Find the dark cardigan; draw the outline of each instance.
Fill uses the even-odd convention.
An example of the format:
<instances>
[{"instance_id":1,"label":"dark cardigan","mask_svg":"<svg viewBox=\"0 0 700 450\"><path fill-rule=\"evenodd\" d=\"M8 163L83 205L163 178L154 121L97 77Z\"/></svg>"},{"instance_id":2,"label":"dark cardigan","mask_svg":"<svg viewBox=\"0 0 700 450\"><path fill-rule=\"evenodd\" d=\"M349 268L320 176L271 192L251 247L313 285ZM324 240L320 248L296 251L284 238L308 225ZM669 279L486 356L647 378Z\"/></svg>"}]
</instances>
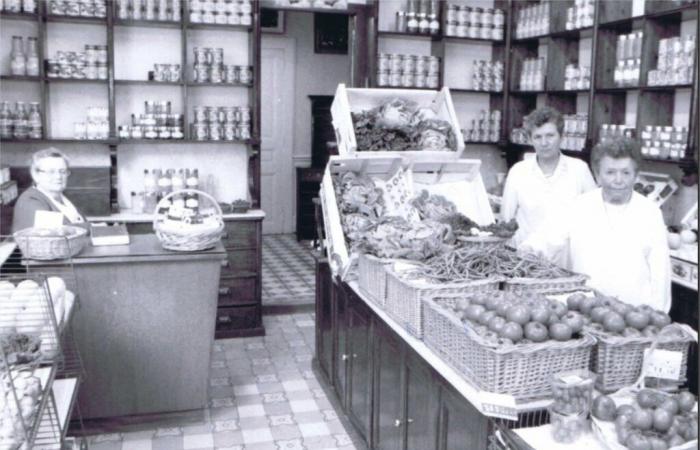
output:
<instances>
[{"instance_id":1,"label":"dark cardigan","mask_svg":"<svg viewBox=\"0 0 700 450\"><path fill-rule=\"evenodd\" d=\"M20 195L14 207L14 212L12 228L13 233L19 230L34 226L35 211L49 211L60 212L46 195L34 187L30 187ZM76 207L76 208L85 221L84 223L76 224L71 224L64 215L63 223L67 225L73 225L88 229L88 231L90 226L82 212Z\"/></svg>"}]
</instances>

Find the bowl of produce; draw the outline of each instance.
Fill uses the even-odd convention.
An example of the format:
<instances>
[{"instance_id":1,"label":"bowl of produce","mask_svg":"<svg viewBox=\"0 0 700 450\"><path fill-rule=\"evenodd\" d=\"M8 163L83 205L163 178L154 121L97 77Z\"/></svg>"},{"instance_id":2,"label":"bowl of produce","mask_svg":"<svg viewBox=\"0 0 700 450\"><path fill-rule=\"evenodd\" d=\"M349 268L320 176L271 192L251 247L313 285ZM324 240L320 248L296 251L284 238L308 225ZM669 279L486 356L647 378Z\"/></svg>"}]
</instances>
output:
<instances>
[{"instance_id":1,"label":"bowl of produce","mask_svg":"<svg viewBox=\"0 0 700 450\"><path fill-rule=\"evenodd\" d=\"M553 375L551 379L552 393L554 400L550 408L562 414L575 414L588 413L590 409L595 380L596 374L587 370L578 370L574 371L562 372Z\"/></svg>"},{"instance_id":2,"label":"bowl of produce","mask_svg":"<svg viewBox=\"0 0 700 450\"><path fill-rule=\"evenodd\" d=\"M549 412L552 438L557 442L566 444L576 442L588 429L589 425L587 417L588 413L586 412L575 414L567 414L561 413L550 407Z\"/></svg>"},{"instance_id":3,"label":"bowl of produce","mask_svg":"<svg viewBox=\"0 0 700 450\"><path fill-rule=\"evenodd\" d=\"M45 260L66 259L74 256L81 252L88 242L86 229L75 226L66 225L58 228L25 228L14 233L13 236L22 253L23 257L30 259Z\"/></svg>"}]
</instances>

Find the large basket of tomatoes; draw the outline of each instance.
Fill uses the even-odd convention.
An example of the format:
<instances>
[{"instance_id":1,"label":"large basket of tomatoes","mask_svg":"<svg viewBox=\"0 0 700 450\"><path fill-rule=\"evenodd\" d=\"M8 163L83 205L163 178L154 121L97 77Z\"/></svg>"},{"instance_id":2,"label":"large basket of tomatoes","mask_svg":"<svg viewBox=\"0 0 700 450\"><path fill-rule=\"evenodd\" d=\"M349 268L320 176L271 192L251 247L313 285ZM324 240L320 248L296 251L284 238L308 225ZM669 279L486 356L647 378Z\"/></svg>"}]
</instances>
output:
<instances>
[{"instance_id":1,"label":"large basket of tomatoes","mask_svg":"<svg viewBox=\"0 0 700 450\"><path fill-rule=\"evenodd\" d=\"M385 310L390 316L417 338L422 338L424 333L423 302L436 296L454 294L467 295L472 294L497 292L502 279L497 277L475 280L452 282L437 282L420 278L414 278L410 270L398 271L393 266L385 267L387 280L386 285L386 291Z\"/></svg>"},{"instance_id":2,"label":"large basket of tomatoes","mask_svg":"<svg viewBox=\"0 0 700 450\"><path fill-rule=\"evenodd\" d=\"M661 380L657 381L669 387L677 386L685 383L689 348L694 339L692 334L684 325L672 324L669 315L645 305L632 306L612 297L601 295L589 295L573 294L566 299L569 309L579 311L587 320L584 332L594 337L597 342L593 352L591 370L597 373L596 388L602 392L613 392L633 384L639 377L643 366L644 352L656 341L659 349L682 353L681 370L681 377L679 381Z\"/></svg>"},{"instance_id":3,"label":"large basket of tomatoes","mask_svg":"<svg viewBox=\"0 0 700 450\"><path fill-rule=\"evenodd\" d=\"M441 295L424 301L424 340L429 347L480 389L490 392L511 395L520 403L552 397L550 379L556 373L588 368L590 356L595 340L590 336L581 333L583 321L579 314L570 314L563 303L534 294L524 296L501 291L484 294L480 293L468 295Z\"/></svg>"}]
</instances>

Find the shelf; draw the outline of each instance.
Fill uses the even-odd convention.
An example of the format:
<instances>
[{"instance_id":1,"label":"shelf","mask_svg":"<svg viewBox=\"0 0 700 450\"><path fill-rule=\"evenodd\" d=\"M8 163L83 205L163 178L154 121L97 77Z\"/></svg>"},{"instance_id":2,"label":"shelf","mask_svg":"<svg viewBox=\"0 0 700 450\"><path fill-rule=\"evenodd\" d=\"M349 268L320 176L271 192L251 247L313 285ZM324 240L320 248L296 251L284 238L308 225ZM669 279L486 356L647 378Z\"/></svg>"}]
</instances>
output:
<instances>
[{"instance_id":1,"label":"shelf","mask_svg":"<svg viewBox=\"0 0 700 450\"><path fill-rule=\"evenodd\" d=\"M436 35L413 33L406 32L388 31L378 31L377 35L380 37L408 38L415 39L428 40L437 41L441 39L441 35Z\"/></svg>"},{"instance_id":2,"label":"shelf","mask_svg":"<svg viewBox=\"0 0 700 450\"><path fill-rule=\"evenodd\" d=\"M188 139L118 139L118 145L133 144L141 144L148 143L152 144L156 143L161 144L178 144L182 143L195 144L234 144L253 145L257 142L253 139L247 140L236 140L232 141L228 140L212 141L208 140L204 141Z\"/></svg>"},{"instance_id":3,"label":"shelf","mask_svg":"<svg viewBox=\"0 0 700 450\"><path fill-rule=\"evenodd\" d=\"M656 163L662 163L678 165L683 165L696 164L692 158L678 159L675 160L671 159L666 159L656 158L648 156L642 156L642 160L644 161Z\"/></svg>"},{"instance_id":4,"label":"shelf","mask_svg":"<svg viewBox=\"0 0 700 450\"><path fill-rule=\"evenodd\" d=\"M107 18L89 17L76 16L58 15L46 15L46 22L63 23L89 24L106 25L107 23Z\"/></svg>"},{"instance_id":5,"label":"shelf","mask_svg":"<svg viewBox=\"0 0 700 450\"><path fill-rule=\"evenodd\" d=\"M0 80L9 81L17 81L34 82L38 82L43 80L40 76L16 75L1 75Z\"/></svg>"},{"instance_id":6,"label":"shelf","mask_svg":"<svg viewBox=\"0 0 700 450\"><path fill-rule=\"evenodd\" d=\"M506 41L502 40L486 39L480 38L476 38L453 36L443 36L443 40L447 42L461 42L468 43L491 44L504 45Z\"/></svg>"},{"instance_id":7,"label":"shelf","mask_svg":"<svg viewBox=\"0 0 700 450\"><path fill-rule=\"evenodd\" d=\"M253 28L252 25L240 25L218 24L192 23L188 23L186 26L187 29L192 30L219 30L240 31L244 31L251 32Z\"/></svg>"},{"instance_id":8,"label":"shelf","mask_svg":"<svg viewBox=\"0 0 700 450\"><path fill-rule=\"evenodd\" d=\"M62 83L85 84L99 84L108 85L108 79L102 79L71 78L49 77L45 77L44 80L48 83Z\"/></svg>"},{"instance_id":9,"label":"shelf","mask_svg":"<svg viewBox=\"0 0 700 450\"><path fill-rule=\"evenodd\" d=\"M449 87L449 88L451 92L460 93L465 93L470 94L468 93L479 94L499 95L503 95L503 91L493 91L477 90L471 89L457 88L453 88Z\"/></svg>"},{"instance_id":10,"label":"shelf","mask_svg":"<svg viewBox=\"0 0 700 450\"><path fill-rule=\"evenodd\" d=\"M27 21L35 20L39 17L37 13L15 12L6 11L2 11L0 14L0 19L19 20L29 20Z\"/></svg>"},{"instance_id":11,"label":"shelf","mask_svg":"<svg viewBox=\"0 0 700 450\"><path fill-rule=\"evenodd\" d=\"M591 89L564 90L564 89L559 90L555 89L550 89L552 90L546 90L547 95L548 94L563 95L568 95L589 94Z\"/></svg>"},{"instance_id":12,"label":"shelf","mask_svg":"<svg viewBox=\"0 0 700 450\"><path fill-rule=\"evenodd\" d=\"M116 145L117 141L116 139L98 140L85 140L65 138L66 139L0 139L0 142L5 143L15 143L19 144L34 143L38 143L42 144L46 143L51 144L93 144Z\"/></svg>"},{"instance_id":13,"label":"shelf","mask_svg":"<svg viewBox=\"0 0 700 450\"><path fill-rule=\"evenodd\" d=\"M163 82L148 80L114 80L114 85L144 85L155 86L159 85L166 86L181 86L185 83L181 82Z\"/></svg>"},{"instance_id":14,"label":"shelf","mask_svg":"<svg viewBox=\"0 0 700 450\"><path fill-rule=\"evenodd\" d=\"M202 83L193 82L189 82L185 84L189 87L230 87L245 88L249 88L247 89L253 88L253 84L233 83L214 83L210 82Z\"/></svg>"},{"instance_id":15,"label":"shelf","mask_svg":"<svg viewBox=\"0 0 700 450\"><path fill-rule=\"evenodd\" d=\"M598 88L594 89L595 92L602 93L625 93L629 91L635 91L640 89L640 87L638 86L633 86L629 87L618 87Z\"/></svg>"},{"instance_id":16,"label":"shelf","mask_svg":"<svg viewBox=\"0 0 700 450\"><path fill-rule=\"evenodd\" d=\"M670 15L687 12L694 13L695 18L697 15L698 2L691 2L693 3L688 3L679 7L674 8L666 10L658 11L645 14L645 17L650 18L659 18Z\"/></svg>"},{"instance_id":17,"label":"shelf","mask_svg":"<svg viewBox=\"0 0 700 450\"><path fill-rule=\"evenodd\" d=\"M635 22L640 20L639 24L643 18L643 16L637 16L635 17L628 17L614 20L606 22L602 22L598 24L598 28L613 28L611 29L619 28L630 29L635 28Z\"/></svg>"},{"instance_id":18,"label":"shelf","mask_svg":"<svg viewBox=\"0 0 700 450\"><path fill-rule=\"evenodd\" d=\"M70 420L77 395L79 382L79 378L68 378L64 379L55 379L52 385L52 394L55 403L49 403L50 414L44 413L41 419L37 435L34 442L35 446L43 448L51 448L65 439L69 426Z\"/></svg>"},{"instance_id":19,"label":"shelf","mask_svg":"<svg viewBox=\"0 0 700 450\"><path fill-rule=\"evenodd\" d=\"M528 43L538 42L540 39L544 39L550 36L549 34L543 34L545 35L540 35L536 36L519 38L513 38L511 42L514 44L523 43L523 44Z\"/></svg>"},{"instance_id":20,"label":"shelf","mask_svg":"<svg viewBox=\"0 0 700 450\"><path fill-rule=\"evenodd\" d=\"M439 90L443 87L441 86L435 88L421 87L411 87L391 86L375 86L376 88L381 89L403 90L424 90L437 91Z\"/></svg>"},{"instance_id":21,"label":"shelf","mask_svg":"<svg viewBox=\"0 0 700 450\"><path fill-rule=\"evenodd\" d=\"M276 11L300 12L319 13L323 13L345 15L350 16L355 13L346 9L328 8L314 8L292 7L265 6L264 6L260 9L266 9Z\"/></svg>"},{"instance_id":22,"label":"shelf","mask_svg":"<svg viewBox=\"0 0 700 450\"><path fill-rule=\"evenodd\" d=\"M585 27L576 29L555 31L549 34L549 37L554 38L577 39L583 37L589 37L587 36L581 36L585 34L585 35L592 34L593 30L593 26Z\"/></svg>"},{"instance_id":23,"label":"shelf","mask_svg":"<svg viewBox=\"0 0 700 450\"><path fill-rule=\"evenodd\" d=\"M114 26L134 27L159 28L168 28L179 29L182 25L182 21L170 21L148 20L119 19L118 19L115 19Z\"/></svg>"},{"instance_id":24,"label":"shelf","mask_svg":"<svg viewBox=\"0 0 700 450\"><path fill-rule=\"evenodd\" d=\"M678 89L692 89L694 85L690 84L681 84L677 85L670 85L648 86L639 88L644 91L672 91Z\"/></svg>"},{"instance_id":25,"label":"shelf","mask_svg":"<svg viewBox=\"0 0 700 450\"><path fill-rule=\"evenodd\" d=\"M549 92L545 90L544 90L511 90L510 92L511 94L520 95L530 95L545 94Z\"/></svg>"}]
</instances>

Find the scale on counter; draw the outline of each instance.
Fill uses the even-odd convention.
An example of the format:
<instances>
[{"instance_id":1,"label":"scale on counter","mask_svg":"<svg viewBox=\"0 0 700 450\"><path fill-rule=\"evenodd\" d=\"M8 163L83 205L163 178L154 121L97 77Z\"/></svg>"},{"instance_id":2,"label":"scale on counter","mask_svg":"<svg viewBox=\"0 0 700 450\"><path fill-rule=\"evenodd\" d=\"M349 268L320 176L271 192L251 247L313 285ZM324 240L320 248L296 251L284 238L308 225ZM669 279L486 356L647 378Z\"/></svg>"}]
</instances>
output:
<instances>
[{"instance_id":1,"label":"scale on counter","mask_svg":"<svg viewBox=\"0 0 700 450\"><path fill-rule=\"evenodd\" d=\"M650 172L640 172L634 186L634 190L652 200L659 206L664 204L678 188L678 184L670 176L666 174Z\"/></svg>"}]
</instances>

